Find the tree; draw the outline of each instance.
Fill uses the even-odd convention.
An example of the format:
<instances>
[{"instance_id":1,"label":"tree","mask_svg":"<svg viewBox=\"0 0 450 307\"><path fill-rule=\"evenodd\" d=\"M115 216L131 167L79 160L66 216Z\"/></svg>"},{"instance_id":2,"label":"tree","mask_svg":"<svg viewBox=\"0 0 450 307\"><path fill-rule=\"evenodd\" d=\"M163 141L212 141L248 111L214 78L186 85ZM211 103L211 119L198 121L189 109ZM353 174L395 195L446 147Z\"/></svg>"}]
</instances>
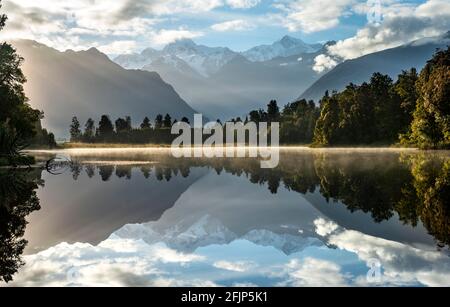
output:
<instances>
[{"instance_id":1,"label":"tree","mask_svg":"<svg viewBox=\"0 0 450 307\"><path fill-rule=\"evenodd\" d=\"M27 81L21 69L22 64L24 59L17 54L15 49L9 44L0 42L0 122L14 130L18 137L23 141L27 141L33 138L36 134L36 128L37 124L42 117L42 113L38 110L34 110L28 103L28 99L25 94L23 84ZM0 14L0 30L2 30L7 19L6 15Z\"/></svg>"},{"instance_id":2,"label":"tree","mask_svg":"<svg viewBox=\"0 0 450 307\"><path fill-rule=\"evenodd\" d=\"M98 129L97 133L100 138L104 140L105 140L111 137L114 133L114 128L109 116L105 115L103 115L100 120Z\"/></svg>"},{"instance_id":3,"label":"tree","mask_svg":"<svg viewBox=\"0 0 450 307\"><path fill-rule=\"evenodd\" d=\"M267 107L267 113L268 121L270 122L274 122L279 120L280 114L280 110L279 108L276 100L271 100Z\"/></svg>"},{"instance_id":4,"label":"tree","mask_svg":"<svg viewBox=\"0 0 450 307\"><path fill-rule=\"evenodd\" d=\"M85 124L84 138L89 141L93 139L95 135L95 122L90 117Z\"/></svg>"},{"instance_id":5,"label":"tree","mask_svg":"<svg viewBox=\"0 0 450 307\"><path fill-rule=\"evenodd\" d=\"M39 199L37 195L38 183L42 182L41 179L41 170L35 170L27 172L13 170L0 170L0 282L8 282L12 281L19 268L24 264L22 255L28 243L24 238L27 222L27 217L33 212L40 209Z\"/></svg>"},{"instance_id":6,"label":"tree","mask_svg":"<svg viewBox=\"0 0 450 307\"><path fill-rule=\"evenodd\" d=\"M163 117L160 113L155 119L155 129L158 130L162 128L163 126Z\"/></svg>"},{"instance_id":7,"label":"tree","mask_svg":"<svg viewBox=\"0 0 450 307\"><path fill-rule=\"evenodd\" d=\"M81 140L82 133L80 129L80 122L79 122L77 117L75 115L72 119L72 122L70 126L70 131L71 141L73 142L77 142Z\"/></svg>"},{"instance_id":8,"label":"tree","mask_svg":"<svg viewBox=\"0 0 450 307\"><path fill-rule=\"evenodd\" d=\"M140 126L141 129L144 130L149 130L153 127L152 126L150 122L150 119L147 117L145 117L141 125Z\"/></svg>"},{"instance_id":9,"label":"tree","mask_svg":"<svg viewBox=\"0 0 450 307\"><path fill-rule=\"evenodd\" d=\"M403 71L398 77L398 79L394 86L395 93L398 95L400 102L400 106L402 111L399 118L401 129L402 134L410 134L410 129L416 107L416 103L418 99L418 94L416 84L418 80L418 74L416 69L414 67L408 71Z\"/></svg>"},{"instance_id":10,"label":"tree","mask_svg":"<svg viewBox=\"0 0 450 307\"><path fill-rule=\"evenodd\" d=\"M337 93L334 92L331 98L327 92L321 101L321 113L319 118L317 122L314 134L314 144L321 146L328 146L336 143L337 138L337 131L339 124L339 106L337 98Z\"/></svg>"},{"instance_id":11,"label":"tree","mask_svg":"<svg viewBox=\"0 0 450 307\"><path fill-rule=\"evenodd\" d=\"M119 133L124 133L129 132L132 130L131 123L131 119L128 117L124 118L118 118L115 122L116 132Z\"/></svg>"},{"instance_id":12,"label":"tree","mask_svg":"<svg viewBox=\"0 0 450 307\"><path fill-rule=\"evenodd\" d=\"M185 123L190 124L190 122L188 118L187 117L183 117L181 120L181 122Z\"/></svg>"},{"instance_id":13,"label":"tree","mask_svg":"<svg viewBox=\"0 0 450 307\"><path fill-rule=\"evenodd\" d=\"M450 53L450 46L445 50L439 50L427 64L421 73L417 82L418 99L413 122L411 128L411 141L415 144L422 148L450 148Z\"/></svg>"},{"instance_id":14,"label":"tree","mask_svg":"<svg viewBox=\"0 0 450 307\"><path fill-rule=\"evenodd\" d=\"M170 115L168 114L166 114L165 118L164 116L163 127L166 128L171 128L172 126L172 119Z\"/></svg>"},{"instance_id":15,"label":"tree","mask_svg":"<svg viewBox=\"0 0 450 307\"><path fill-rule=\"evenodd\" d=\"M259 111L255 110L249 113L251 123L252 122L257 123L261 122L260 113Z\"/></svg>"},{"instance_id":16,"label":"tree","mask_svg":"<svg viewBox=\"0 0 450 307\"><path fill-rule=\"evenodd\" d=\"M289 104L285 106L281 115L281 122L280 139L283 144L308 144L312 143L316 122L320 114L318 109L313 101L307 101L303 99Z\"/></svg>"}]
</instances>

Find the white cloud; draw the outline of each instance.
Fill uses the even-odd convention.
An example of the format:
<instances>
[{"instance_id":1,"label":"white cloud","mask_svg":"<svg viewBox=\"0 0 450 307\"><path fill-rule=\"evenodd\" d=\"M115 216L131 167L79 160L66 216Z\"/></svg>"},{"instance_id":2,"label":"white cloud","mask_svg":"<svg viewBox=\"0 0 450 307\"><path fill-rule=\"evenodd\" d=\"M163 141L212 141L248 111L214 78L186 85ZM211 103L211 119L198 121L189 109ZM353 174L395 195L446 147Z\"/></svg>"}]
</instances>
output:
<instances>
[{"instance_id":1,"label":"white cloud","mask_svg":"<svg viewBox=\"0 0 450 307\"><path fill-rule=\"evenodd\" d=\"M405 244L367 235L357 231L349 230L339 227L332 222L320 219L315 221L316 228L317 233L327 238L328 244L335 246L339 249L353 253L370 268L370 264L374 260L380 261L382 272L380 284L388 286L420 285L431 286L450 286L450 281L448 277L450 273L450 259L443 253L431 250L425 250L416 248ZM369 286L373 285L368 282L365 275L361 275L354 280L355 285ZM328 271L336 273L337 268ZM300 270L302 278L304 272Z\"/></svg>"},{"instance_id":2,"label":"white cloud","mask_svg":"<svg viewBox=\"0 0 450 307\"><path fill-rule=\"evenodd\" d=\"M285 269L289 277L286 285L297 287L321 287L325 286L330 287L340 287L347 286L348 284L345 277L341 272L340 266L334 263L329 261L311 258L307 258L302 261L297 260L293 260L286 265Z\"/></svg>"},{"instance_id":3,"label":"white cloud","mask_svg":"<svg viewBox=\"0 0 450 307\"><path fill-rule=\"evenodd\" d=\"M226 0L227 3L230 7L240 9L246 9L254 7L258 5L261 1L262 0Z\"/></svg>"},{"instance_id":4,"label":"white cloud","mask_svg":"<svg viewBox=\"0 0 450 307\"><path fill-rule=\"evenodd\" d=\"M194 38L203 36L203 32L191 31L182 28L181 28L177 30L167 30L163 29L156 32L151 35L151 39L154 44L159 45L165 45L174 42L178 40L187 39L192 39Z\"/></svg>"},{"instance_id":5,"label":"white cloud","mask_svg":"<svg viewBox=\"0 0 450 307\"><path fill-rule=\"evenodd\" d=\"M336 65L339 61L357 58L364 55L399 46L412 41L427 37L436 36L442 34L450 29L450 2L446 0L429 0L424 3L416 6L409 5L399 5L387 6L382 8L383 16L383 20L380 25L368 24L357 32L355 36L339 41L334 45L328 47L328 63L332 64L332 59ZM364 7L358 7L359 12L365 11ZM322 57L316 61L322 62L326 59Z\"/></svg>"},{"instance_id":6,"label":"white cloud","mask_svg":"<svg viewBox=\"0 0 450 307\"><path fill-rule=\"evenodd\" d=\"M296 1L291 1L284 5L280 6L287 14L287 15L283 23L290 31L302 31L308 33L321 31L336 27L339 23L341 18L348 10L350 5L354 3L357 0L294 0Z\"/></svg>"},{"instance_id":7,"label":"white cloud","mask_svg":"<svg viewBox=\"0 0 450 307\"><path fill-rule=\"evenodd\" d=\"M113 235L98 246L93 246L89 244L72 244L62 243L38 254L25 256L26 264L15 277L15 281L10 285L33 286L178 286L197 285L214 286L213 282L205 280L201 281L192 280L188 281L166 276L162 270L165 264L174 264L183 266L193 262L203 261L204 257L198 255L181 253L169 248L163 244L148 245L141 240L131 240L121 239Z\"/></svg>"},{"instance_id":8,"label":"white cloud","mask_svg":"<svg viewBox=\"0 0 450 307\"><path fill-rule=\"evenodd\" d=\"M235 262L223 261L218 261L213 264L214 267L225 270L236 272L245 272L250 270L254 268L255 267L255 263L247 261L239 261Z\"/></svg>"},{"instance_id":9,"label":"white cloud","mask_svg":"<svg viewBox=\"0 0 450 307\"><path fill-rule=\"evenodd\" d=\"M313 70L319 73L321 73L327 70L334 68L338 63L336 60L329 56L324 54L320 54L322 55L317 56L314 60Z\"/></svg>"},{"instance_id":10,"label":"white cloud","mask_svg":"<svg viewBox=\"0 0 450 307\"><path fill-rule=\"evenodd\" d=\"M228 21L222 23L214 24L211 28L216 31L220 32L235 31L242 31L254 29L253 25L247 21L240 19L236 20Z\"/></svg>"},{"instance_id":11,"label":"white cloud","mask_svg":"<svg viewBox=\"0 0 450 307\"><path fill-rule=\"evenodd\" d=\"M326 221L325 219L321 218L318 219L313 222L316 228L316 233L320 236L326 236L332 233L338 229L338 225L331 221Z\"/></svg>"}]
</instances>

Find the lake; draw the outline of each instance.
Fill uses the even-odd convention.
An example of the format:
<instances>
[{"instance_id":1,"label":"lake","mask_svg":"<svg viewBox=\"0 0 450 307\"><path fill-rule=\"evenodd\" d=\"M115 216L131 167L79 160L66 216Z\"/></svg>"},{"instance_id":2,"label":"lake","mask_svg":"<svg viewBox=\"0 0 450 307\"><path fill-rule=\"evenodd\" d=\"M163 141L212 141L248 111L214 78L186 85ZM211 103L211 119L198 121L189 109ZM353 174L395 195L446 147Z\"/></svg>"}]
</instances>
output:
<instances>
[{"instance_id":1,"label":"lake","mask_svg":"<svg viewBox=\"0 0 450 307\"><path fill-rule=\"evenodd\" d=\"M277 169L261 169L258 159L174 159L168 149L97 149L32 152L40 162L57 157L48 166L29 170L0 170L0 238L0 280L9 281L8 286L429 286L450 286L450 153L391 150L347 149L314 150L298 148L282 150Z\"/></svg>"}]
</instances>

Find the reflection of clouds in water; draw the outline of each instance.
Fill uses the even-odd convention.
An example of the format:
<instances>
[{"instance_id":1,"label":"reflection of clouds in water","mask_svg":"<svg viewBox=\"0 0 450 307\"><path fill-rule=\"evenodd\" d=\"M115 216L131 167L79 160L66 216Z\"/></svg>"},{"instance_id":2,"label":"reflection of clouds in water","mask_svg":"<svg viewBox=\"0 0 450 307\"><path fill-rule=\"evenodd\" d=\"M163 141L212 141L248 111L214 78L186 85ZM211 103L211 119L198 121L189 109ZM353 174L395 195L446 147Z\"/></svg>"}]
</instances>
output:
<instances>
[{"instance_id":1,"label":"reflection of clouds in water","mask_svg":"<svg viewBox=\"0 0 450 307\"><path fill-rule=\"evenodd\" d=\"M320 236L326 236L334 232L338 227L338 225L330 221L326 221L325 219L321 218L318 219L314 221L314 225L316 226L316 233Z\"/></svg>"},{"instance_id":2,"label":"reflection of clouds in water","mask_svg":"<svg viewBox=\"0 0 450 307\"><path fill-rule=\"evenodd\" d=\"M168 248L163 244L149 245L140 240L127 240L118 238L114 236L97 246L86 244L71 244L63 243L35 255L27 256L25 266L16 277L14 284L25 286L68 286L73 285L96 286L166 286L183 285L182 281L170 276L166 276L161 268L170 265L187 266L191 263L203 261L203 256L191 254L184 254ZM201 285L209 285L212 283L199 281Z\"/></svg>"},{"instance_id":3,"label":"reflection of clouds in water","mask_svg":"<svg viewBox=\"0 0 450 307\"><path fill-rule=\"evenodd\" d=\"M316 229L316 233L328 238L328 244L333 245L340 249L356 254L360 260L368 264L373 259L377 259L381 262L383 273L381 283L387 285L414 285L437 286L450 286L450 258L445 254L438 252L422 250L400 243L371 236L356 231L343 229L332 222L319 219L315 221ZM359 277L354 281L360 285L367 285L367 281L365 277Z\"/></svg>"},{"instance_id":4,"label":"reflection of clouds in water","mask_svg":"<svg viewBox=\"0 0 450 307\"><path fill-rule=\"evenodd\" d=\"M338 286L367 285L366 276L367 271L366 264L371 258L377 258L382 262L384 273L382 284L391 285L448 285L449 263L447 258L439 253L422 251L397 243L365 235L358 232L337 228L327 238L329 243L339 248L335 250L324 247L311 246L298 253L289 256L273 247L264 247L246 240L239 240L223 245L212 245L199 248L193 253L181 253L161 243L149 244L138 238L132 239L123 239L114 235L97 246L79 243L70 245L63 243L38 254L27 256L25 267L20 271L12 285L35 286L103 286L107 285L116 286L260 286L268 285L289 286ZM71 271L76 273L68 276Z\"/></svg>"},{"instance_id":5,"label":"reflection of clouds in water","mask_svg":"<svg viewBox=\"0 0 450 307\"><path fill-rule=\"evenodd\" d=\"M346 278L341 271L341 267L337 264L333 262L311 258L307 258L302 261L296 259L289 262L285 267L285 272L289 278L284 282L280 284L283 286L306 287L318 287L322 286L339 287L348 285Z\"/></svg>"},{"instance_id":6,"label":"reflection of clouds in water","mask_svg":"<svg viewBox=\"0 0 450 307\"><path fill-rule=\"evenodd\" d=\"M256 267L255 263L251 261L240 261L236 262L224 261L218 261L213 264L213 266L217 268L230 271L239 272L246 272Z\"/></svg>"}]
</instances>

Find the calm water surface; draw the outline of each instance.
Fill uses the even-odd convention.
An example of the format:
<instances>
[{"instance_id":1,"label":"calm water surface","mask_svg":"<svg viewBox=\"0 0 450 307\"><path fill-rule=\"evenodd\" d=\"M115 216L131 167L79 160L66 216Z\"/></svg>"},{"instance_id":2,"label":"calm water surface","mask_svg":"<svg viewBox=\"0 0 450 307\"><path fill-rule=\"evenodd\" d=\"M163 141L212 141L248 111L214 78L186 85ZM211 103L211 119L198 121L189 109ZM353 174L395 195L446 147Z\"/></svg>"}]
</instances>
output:
<instances>
[{"instance_id":1,"label":"calm water surface","mask_svg":"<svg viewBox=\"0 0 450 307\"><path fill-rule=\"evenodd\" d=\"M33 152L41 162L57 156L62 162L49 170L38 168L31 170L0 170L0 285L23 286L332 286L375 286L394 285L427 286L450 285L450 154L446 152L427 153L410 151L354 150L283 150L279 167L273 170L261 170L259 161L250 159L173 159L167 150L144 149L104 150Z\"/></svg>"}]
</instances>

